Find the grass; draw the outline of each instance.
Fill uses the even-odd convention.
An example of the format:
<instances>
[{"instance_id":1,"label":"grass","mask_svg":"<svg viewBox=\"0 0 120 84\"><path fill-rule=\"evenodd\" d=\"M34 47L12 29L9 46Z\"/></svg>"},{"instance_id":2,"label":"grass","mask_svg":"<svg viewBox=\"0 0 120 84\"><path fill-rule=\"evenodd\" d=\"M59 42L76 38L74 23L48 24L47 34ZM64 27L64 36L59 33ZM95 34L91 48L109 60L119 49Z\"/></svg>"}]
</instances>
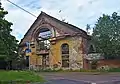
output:
<instances>
[{"instance_id":1,"label":"grass","mask_svg":"<svg viewBox=\"0 0 120 84\"><path fill-rule=\"evenodd\" d=\"M44 82L44 79L38 75L32 72L26 71L0 71L0 82L3 81L9 81L7 82L12 81L26 82ZM23 84L22 82L21 84Z\"/></svg>"}]
</instances>

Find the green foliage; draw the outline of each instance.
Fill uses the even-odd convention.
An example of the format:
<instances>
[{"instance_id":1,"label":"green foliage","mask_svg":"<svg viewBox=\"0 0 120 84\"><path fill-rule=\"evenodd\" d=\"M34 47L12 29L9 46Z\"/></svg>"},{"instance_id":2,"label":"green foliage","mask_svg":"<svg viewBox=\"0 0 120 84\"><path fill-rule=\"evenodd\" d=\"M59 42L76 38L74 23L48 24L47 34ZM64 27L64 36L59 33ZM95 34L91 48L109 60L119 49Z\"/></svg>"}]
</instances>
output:
<instances>
[{"instance_id":1,"label":"green foliage","mask_svg":"<svg viewBox=\"0 0 120 84\"><path fill-rule=\"evenodd\" d=\"M112 68L107 71L109 72L120 72L120 68Z\"/></svg>"},{"instance_id":2,"label":"green foliage","mask_svg":"<svg viewBox=\"0 0 120 84\"><path fill-rule=\"evenodd\" d=\"M17 46L18 46L17 42L18 42L15 37L16 36L11 35L12 29L11 30L12 23L7 21L5 18L5 15L9 13L7 11L3 11L5 10L1 7L1 2L0 4L0 56L4 56L6 62L7 60L7 62L11 61L16 57L17 53L16 54L17 50Z\"/></svg>"},{"instance_id":3,"label":"green foliage","mask_svg":"<svg viewBox=\"0 0 120 84\"><path fill-rule=\"evenodd\" d=\"M116 68L105 65L106 66L102 66L98 68L97 67L97 71L102 72L120 72L120 67Z\"/></svg>"},{"instance_id":4,"label":"green foliage","mask_svg":"<svg viewBox=\"0 0 120 84\"><path fill-rule=\"evenodd\" d=\"M112 16L107 15L103 14L103 16L99 18L96 24L95 25L94 30L93 28L93 33L92 35L93 39L92 39L95 45L96 49L97 52L102 53L103 53L106 58L115 57L119 57L120 55L120 17L115 11L112 15Z\"/></svg>"},{"instance_id":5,"label":"green foliage","mask_svg":"<svg viewBox=\"0 0 120 84\"><path fill-rule=\"evenodd\" d=\"M40 68L40 69L35 70L35 72L63 72L64 70L60 68L61 69L57 69L53 68L55 69L47 68L49 69L44 69ZM33 69L33 71L34 71L34 70Z\"/></svg>"},{"instance_id":6,"label":"green foliage","mask_svg":"<svg viewBox=\"0 0 120 84\"><path fill-rule=\"evenodd\" d=\"M57 73L61 72L63 73L64 72L78 72L85 73L83 72L87 73L86 72L94 74L100 74L102 72L120 72L120 68L114 68L107 66L104 66L100 67L96 69L74 69L76 70L72 69L56 69L58 70L54 69L41 69L34 72L42 72L40 73L45 72L57 72L55 73L59 72Z\"/></svg>"},{"instance_id":7,"label":"green foliage","mask_svg":"<svg viewBox=\"0 0 120 84\"><path fill-rule=\"evenodd\" d=\"M88 51L89 55L90 53L94 53L95 52L95 48L94 50L93 45L91 45Z\"/></svg>"}]
</instances>

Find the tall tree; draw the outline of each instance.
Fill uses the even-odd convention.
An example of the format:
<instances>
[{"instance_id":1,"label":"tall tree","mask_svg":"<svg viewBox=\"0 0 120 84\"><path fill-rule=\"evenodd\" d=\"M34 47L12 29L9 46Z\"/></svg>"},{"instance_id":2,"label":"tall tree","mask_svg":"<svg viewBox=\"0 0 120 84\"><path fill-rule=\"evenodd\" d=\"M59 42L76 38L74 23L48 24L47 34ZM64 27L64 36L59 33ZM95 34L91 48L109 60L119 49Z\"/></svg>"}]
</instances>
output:
<instances>
[{"instance_id":1,"label":"tall tree","mask_svg":"<svg viewBox=\"0 0 120 84\"><path fill-rule=\"evenodd\" d=\"M115 11L111 16L103 14L103 16L99 18L96 24L95 25L92 36L93 36L93 41L96 47L96 51L102 53L103 53L106 58L115 57L119 57L120 55L120 17Z\"/></svg>"},{"instance_id":2,"label":"tall tree","mask_svg":"<svg viewBox=\"0 0 120 84\"><path fill-rule=\"evenodd\" d=\"M16 36L11 35L12 30L11 27L12 23L7 21L5 18L5 15L9 13L7 11L3 11L5 10L1 7L1 2L0 4L0 57L3 57L8 64L9 64L10 61L11 63L12 59L14 59L16 57L17 47L18 46L17 42L18 42L15 37Z\"/></svg>"}]
</instances>

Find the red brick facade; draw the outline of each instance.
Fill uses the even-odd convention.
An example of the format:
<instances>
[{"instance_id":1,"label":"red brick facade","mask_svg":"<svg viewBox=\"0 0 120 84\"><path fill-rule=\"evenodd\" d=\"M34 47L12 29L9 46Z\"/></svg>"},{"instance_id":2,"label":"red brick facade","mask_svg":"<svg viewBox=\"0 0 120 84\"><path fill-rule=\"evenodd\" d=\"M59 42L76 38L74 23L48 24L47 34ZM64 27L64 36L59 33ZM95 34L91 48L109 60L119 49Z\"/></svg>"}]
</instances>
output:
<instances>
[{"instance_id":1,"label":"red brick facade","mask_svg":"<svg viewBox=\"0 0 120 84\"><path fill-rule=\"evenodd\" d=\"M99 60L97 63L97 68L101 67L102 66L108 66L112 68L120 68L120 60L115 59L117 60L113 59L114 60L110 59L112 60L107 59L109 60L105 59L101 59L103 60ZM91 65L89 60L85 60L84 58L84 69L91 69Z\"/></svg>"},{"instance_id":2,"label":"red brick facade","mask_svg":"<svg viewBox=\"0 0 120 84\"><path fill-rule=\"evenodd\" d=\"M120 60L114 60L110 59L112 60L99 60L97 64L97 67L108 65L108 66L117 68L120 67Z\"/></svg>"}]
</instances>

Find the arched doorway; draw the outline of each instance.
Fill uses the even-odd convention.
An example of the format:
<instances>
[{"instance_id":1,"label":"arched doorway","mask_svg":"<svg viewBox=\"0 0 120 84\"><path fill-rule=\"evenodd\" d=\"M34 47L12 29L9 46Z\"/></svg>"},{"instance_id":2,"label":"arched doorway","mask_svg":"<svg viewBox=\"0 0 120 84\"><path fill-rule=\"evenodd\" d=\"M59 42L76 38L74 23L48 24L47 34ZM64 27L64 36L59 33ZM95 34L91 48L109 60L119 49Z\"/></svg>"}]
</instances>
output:
<instances>
[{"instance_id":1,"label":"arched doorway","mask_svg":"<svg viewBox=\"0 0 120 84\"><path fill-rule=\"evenodd\" d=\"M69 66L69 45L66 43L65 43L61 45L61 49L62 59L62 67L68 68Z\"/></svg>"}]
</instances>

